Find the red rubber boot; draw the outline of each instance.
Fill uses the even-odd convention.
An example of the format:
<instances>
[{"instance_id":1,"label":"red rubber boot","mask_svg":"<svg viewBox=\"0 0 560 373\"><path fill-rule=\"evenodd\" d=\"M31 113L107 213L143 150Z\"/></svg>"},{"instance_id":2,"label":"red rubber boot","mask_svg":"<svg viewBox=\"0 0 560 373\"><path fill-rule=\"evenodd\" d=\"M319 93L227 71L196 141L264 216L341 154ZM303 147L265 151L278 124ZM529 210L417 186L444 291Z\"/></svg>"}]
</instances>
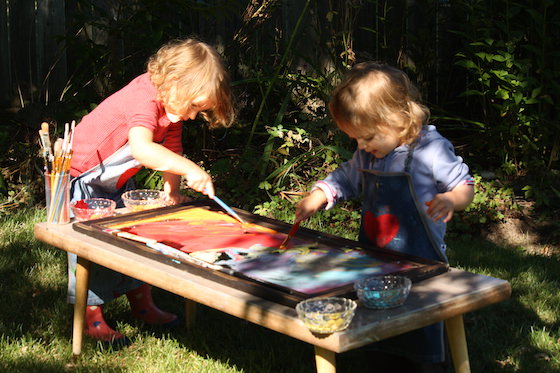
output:
<instances>
[{"instance_id":1,"label":"red rubber boot","mask_svg":"<svg viewBox=\"0 0 560 373\"><path fill-rule=\"evenodd\" d=\"M94 339L102 341L114 346L124 346L129 344L129 339L120 333L117 332L108 325L104 319L102 311L102 306L86 306L85 325L85 334Z\"/></svg>"},{"instance_id":2,"label":"red rubber boot","mask_svg":"<svg viewBox=\"0 0 560 373\"><path fill-rule=\"evenodd\" d=\"M141 286L126 293L126 295L130 303L133 316L147 324L154 325L160 325L168 327L176 326L179 322L177 315L163 311L154 304L151 292L151 286L147 284L140 285Z\"/></svg>"}]
</instances>

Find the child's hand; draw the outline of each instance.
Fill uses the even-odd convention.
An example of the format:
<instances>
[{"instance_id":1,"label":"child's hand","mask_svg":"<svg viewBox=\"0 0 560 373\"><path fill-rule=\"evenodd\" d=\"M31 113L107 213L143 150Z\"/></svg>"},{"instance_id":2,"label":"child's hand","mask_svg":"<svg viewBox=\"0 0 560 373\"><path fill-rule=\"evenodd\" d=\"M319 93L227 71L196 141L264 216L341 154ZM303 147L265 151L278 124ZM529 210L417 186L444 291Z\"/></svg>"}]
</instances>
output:
<instances>
[{"instance_id":1,"label":"child's hand","mask_svg":"<svg viewBox=\"0 0 560 373\"><path fill-rule=\"evenodd\" d=\"M472 184L466 183L462 183L453 188L452 190L445 193L436 194L433 200L424 203L428 206L427 213L434 221L441 219L446 223L450 221L453 216L454 211L460 211L465 209L472 201L474 197L474 188Z\"/></svg>"},{"instance_id":2,"label":"child's hand","mask_svg":"<svg viewBox=\"0 0 560 373\"><path fill-rule=\"evenodd\" d=\"M178 191L168 193L165 197L165 201L166 205L171 206L169 205L174 205L186 202L190 202L192 199L189 197L182 194Z\"/></svg>"},{"instance_id":3,"label":"child's hand","mask_svg":"<svg viewBox=\"0 0 560 373\"><path fill-rule=\"evenodd\" d=\"M185 175L186 181L188 186L198 192L200 192L206 195L210 198L214 198L214 189L212 180L210 175L201 168L193 164L189 171Z\"/></svg>"},{"instance_id":4,"label":"child's hand","mask_svg":"<svg viewBox=\"0 0 560 373\"><path fill-rule=\"evenodd\" d=\"M437 194L432 200L425 203L428 206L427 213L430 218L435 221L442 219L445 223L449 222L452 218L455 208L453 200L446 193Z\"/></svg>"},{"instance_id":5,"label":"child's hand","mask_svg":"<svg viewBox=\"0 0 560 373\"><path fill-rule=\"evenodd\" d=\"M328 201L326 196L324 192L320 189L316 189L298 203L296 209L296 215L295 222L301 221L306 219L315 213L323 207Z\"/></svg>"}]
</instances>

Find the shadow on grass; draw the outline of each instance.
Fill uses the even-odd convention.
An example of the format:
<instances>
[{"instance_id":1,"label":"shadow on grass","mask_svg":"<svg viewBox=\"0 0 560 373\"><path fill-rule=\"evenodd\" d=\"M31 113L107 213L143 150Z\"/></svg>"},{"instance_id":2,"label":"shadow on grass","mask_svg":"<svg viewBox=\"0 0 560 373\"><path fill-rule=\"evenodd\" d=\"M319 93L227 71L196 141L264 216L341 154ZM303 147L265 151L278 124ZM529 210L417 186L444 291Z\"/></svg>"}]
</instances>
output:
<instances>
[{"instance_id":1,"label":"shadow on grass","mask_svg":"<svg viewBox=\"0 0 560 373\"><path fill-rule=\"evenodd\" d=\"M465 315L465 324L472 372L560 372L560 356L558 356L558 347L536 345L534 331L547 330L557 334L553 339L557 343L560 320L560 299L558 295L558 288L560 284L560 262L557 256L547 257L527 253L523 248L498 246L481 238L475 239L457 239L449 242L450 250L450 265L469 271L503 279L509 281L512 287L511 299Z\"/></svg>"},{"instance_id":2,"label":"shadow on grass","mask_svg":"<svg viewBox=\"0 0 560 373\"><path fill-rule=\"evenodd\" d=\"M560 327L560 301L558 293L560 268L558 257L546 257L528 254L521 248L497 246L482 239L449 240L451 265L469 271L509 280L512 286L512 298L503 302L465 315L465 320L472 372L559 372L558 334ZM71 334L72 308L66 304L66 253L35 241L29 233L20 237L0 241L0 316L0 332L2 345L21 350L13 354L5 350L0 352L0 370L13 372L86 371L121 372L126 363L127 355L134 355L134 348L129 352L125 349L117 353L99 350L94 342L86 339L80 359L74 366L71 357ZM195 326L190 330L181 327L170 332L144 329L129 316L127 301L120 301L108 308L107 319L114 326L117 319L132 331L132 339L140 342L143 335L160 335L162 339L175 339L182 348L247 373L268 372L315 372L315 366L313 346L200 305ZM338 373L362 371L363 357L356 352L351 351L337 355ZM159 305L167 310L182 314L184 307L182 298L156 289L154 296ZM535 332L547 330L557 347L539 342ZM32 222L23 229L32 231Z\"/></svg>"},{"instance_id":3,"label":"shadow on grass","mask_svg":"<svg viewBox=\"0 0 560 373\"><path fill-rule=\"evenodd\" d=\"M42 263L46 260L54 262L60 262L63 253L52 250L50 252L40 251L37 246L32 244L25 245L20 242L15 242L11 244L0 246L0 251L3 258L0 262L0 277L3 283L0 287L0 315L2 315L2 323L0 327L0 334L14 338L29 336L48 340L54 337L61 337L68 334L70 325L64 317L62 310L67 310L65 281L61 278L60 273L52 273L53 278L45 281L43 271L45 267Z\"/></svg>"},{"instance_id":4,"label":"shadow on grass","mask_svg":"<svg viewBox=\"0 0 560 373\"><path fill-rule=\"evenodd\" d=\"M173 332L172 337L187 348L194 351L201 356L207 356L211 358L231 365L244 372L250 373L265 372L307 373L316 371L313 346L252 323L242 320L205 306L198 305L196 322L191 330L179 329ZM337 355L337 372L356 372L361 371L361 354L350 352ZM171 302L176 301L176 296L161 293L159 298L163 300L162 305L171 306Z\"/></svg>"}]
</instances>

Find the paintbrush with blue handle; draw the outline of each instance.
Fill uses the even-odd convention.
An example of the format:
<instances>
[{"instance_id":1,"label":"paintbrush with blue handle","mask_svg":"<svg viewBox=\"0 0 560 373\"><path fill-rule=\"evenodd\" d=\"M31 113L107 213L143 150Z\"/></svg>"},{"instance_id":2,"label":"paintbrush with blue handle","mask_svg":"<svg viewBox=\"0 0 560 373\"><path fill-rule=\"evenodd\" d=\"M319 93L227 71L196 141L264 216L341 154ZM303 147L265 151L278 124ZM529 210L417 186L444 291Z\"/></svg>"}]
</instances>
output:
<instances>
[{"instance_id":1,"label":"paintbrush with blue handle","mask_svg":"<svg viewBox=\"0 0 560 373\"><path fill-rule=\"evenodd\" d=\"M218 197L215 195L213 199L216 203L217 203L229 214L236 219L242 224L246 224L245 223L238 214L225 203Z\"/></svg>"},{"instance_id":2,"label":"paintbrush with blue handle","mask_svg":"<svg viewBox=\"0 0 560 373\"><path fill-rule=\"evenodd\" d=\"M237 213L226 204L219 198L216 196L213 197L214 201L215 201L226 211L240 222L240 223L245 224L245 223Z\"/></svg>"}]
</instances>

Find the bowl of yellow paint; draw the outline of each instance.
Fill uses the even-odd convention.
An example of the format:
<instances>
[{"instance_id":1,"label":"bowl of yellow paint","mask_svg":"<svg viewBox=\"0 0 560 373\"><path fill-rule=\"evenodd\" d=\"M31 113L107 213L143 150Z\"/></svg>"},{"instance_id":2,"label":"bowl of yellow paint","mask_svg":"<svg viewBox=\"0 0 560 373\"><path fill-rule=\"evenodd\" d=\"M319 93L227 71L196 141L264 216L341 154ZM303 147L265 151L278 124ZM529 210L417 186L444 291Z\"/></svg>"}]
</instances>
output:
<instances>
[{"instance_id":1,"label":"bowl of yellow paint","mask_svg":"<svg viewBox=\"0 0 560 373\"><path fill-rule=\"evenodd\" d=\"M347 298L337 297L327 297L325 298L312 298L299 302L296 306L296 311L299 318L310 331L320 334L329 334L346 329L352 321L357 305L355 301Z\"/></svg>"},{"instance_id":2,"label":"bowl of yellow paint","mask_svg":"<svg viewBox=\"0 0 560 373\"><path fill-rule=\"evenodd\" d=\"M150 189L139 189L135 190L131 190L123 193L121 197L125 206L129 212L133 212L151 209L160 207L165 206L164 197L164 192L162 191Z\"/></svg>"}]
</instances>

